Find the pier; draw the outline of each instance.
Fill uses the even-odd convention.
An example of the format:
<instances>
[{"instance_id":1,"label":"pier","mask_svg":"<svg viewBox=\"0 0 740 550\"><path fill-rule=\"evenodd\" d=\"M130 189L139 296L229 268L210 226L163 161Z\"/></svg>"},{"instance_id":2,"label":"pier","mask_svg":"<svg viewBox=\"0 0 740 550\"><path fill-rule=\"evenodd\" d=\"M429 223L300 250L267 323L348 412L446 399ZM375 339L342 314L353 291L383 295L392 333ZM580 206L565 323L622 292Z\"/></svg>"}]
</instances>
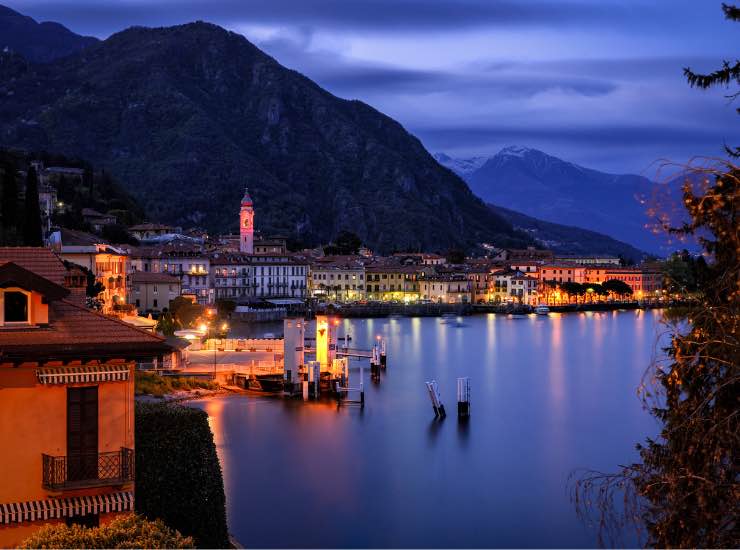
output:
<instances>
[{"instance_id":1,"label":"pier","mask_svg":"<svg viewBox=\"0 0 740 550\"><path fill-rule=\"evenodd\" d=\"M371 350L349 347L349 335L339 340L338 335L339 318L333 316L317 315L315 321L315 338L306 338L307 322L302 318L288 318L283 321L283 338L221 339L193 340L187 353L186 366L176 374L198 377L207 377L223 384L234 385L247 389L281 394L286 397L296 397L301 396L305 399L319 399L322 395L333 396L341 403L364 405L365 399L363 380L365 362L369 363L373 380L379 383L381 366L384 370L387 364L386 341L379 338ZM349 361L360 361L360 383L350 386ZM307 339L314 344L310 347L306 346Z\"/></svg>"}]
</instances>

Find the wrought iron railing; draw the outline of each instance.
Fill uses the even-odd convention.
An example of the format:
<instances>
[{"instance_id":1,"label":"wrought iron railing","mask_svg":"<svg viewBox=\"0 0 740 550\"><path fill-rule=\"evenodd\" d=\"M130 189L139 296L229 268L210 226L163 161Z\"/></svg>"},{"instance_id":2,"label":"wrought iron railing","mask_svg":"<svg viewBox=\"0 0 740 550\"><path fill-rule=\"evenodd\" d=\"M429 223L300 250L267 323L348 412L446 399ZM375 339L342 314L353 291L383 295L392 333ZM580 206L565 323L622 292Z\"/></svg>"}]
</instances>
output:
<instances>
[{"instance_id":1,"label":"wrought iron railing","mask_svg":"<svg viewBox=\"0 0 740 550\"><path fill-rule=\"evenodd\" d=\"M100 453L79 453L66 456L60 456L42 455L42 485L44 489L53 490L121 484L134 480L134 453L132 449L122 447L119 451Z\"/></svg>"}]
</instances>

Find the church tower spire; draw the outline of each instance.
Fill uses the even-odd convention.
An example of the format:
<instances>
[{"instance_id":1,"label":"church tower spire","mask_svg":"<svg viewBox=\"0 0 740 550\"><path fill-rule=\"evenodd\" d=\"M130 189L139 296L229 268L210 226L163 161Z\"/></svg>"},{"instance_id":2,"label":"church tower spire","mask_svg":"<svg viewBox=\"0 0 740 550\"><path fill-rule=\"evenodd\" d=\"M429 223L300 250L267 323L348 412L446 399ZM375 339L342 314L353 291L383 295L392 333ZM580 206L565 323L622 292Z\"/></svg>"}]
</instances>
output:
<instances>
[{"instance_id":1,"label":"church tower spire","mask_svg":"<svg viewBox=\"0 0 740 550\"><path fill-rule=\"evenodd\" d=\"M247 188L245 188L244 196L241 201L240 214L240 252L248 254L253 254L254 246L254 213L253 204Z\"/></svg>"}]
</instances>

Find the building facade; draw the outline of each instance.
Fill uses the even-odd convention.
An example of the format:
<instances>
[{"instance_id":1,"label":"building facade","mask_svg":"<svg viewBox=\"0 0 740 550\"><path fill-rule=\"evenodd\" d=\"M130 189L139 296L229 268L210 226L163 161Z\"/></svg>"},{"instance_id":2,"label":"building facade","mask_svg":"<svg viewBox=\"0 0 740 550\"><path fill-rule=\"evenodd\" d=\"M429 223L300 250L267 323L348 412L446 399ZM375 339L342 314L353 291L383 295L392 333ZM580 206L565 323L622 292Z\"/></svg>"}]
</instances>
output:
<instances>
[{"instance_id":1,"label":"building facade","mask_svg":"<svg viewBox=\"0 0 740 550\"><path fill-rule=\"evenodd\" d=\"M170 350L162 338L139 330L120 321L89 310L71 300L70 289L64 288L65 268L47 249L10 251L0 261L0 437L3 442L0 464L3 479L0 485L0 547L14 547L46 523L78 523L91 526L106 523L120 514L134 511L134 361L167 354Z\"/></svg>"},{"instance_id":2,"label":"building facade","mask_svg":"<svg viewBox=\"0 0 740 550\"><path fill-rule=\"evenodd\" d=\"M129 276L128 297L128 302L136 307L140 314L160 313L164 308L168 308L171 301L181 295L181 282L179 278L167 273L138 272L134 272Z\"/></svg>"}]
</instances>

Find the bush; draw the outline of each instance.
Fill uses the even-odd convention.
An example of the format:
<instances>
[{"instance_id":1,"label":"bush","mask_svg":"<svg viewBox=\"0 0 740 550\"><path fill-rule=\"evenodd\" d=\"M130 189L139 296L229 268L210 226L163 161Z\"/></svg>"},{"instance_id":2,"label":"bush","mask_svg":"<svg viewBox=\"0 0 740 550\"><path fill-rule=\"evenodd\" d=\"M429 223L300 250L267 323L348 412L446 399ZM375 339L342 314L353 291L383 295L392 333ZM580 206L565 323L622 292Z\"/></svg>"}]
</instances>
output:
<instances>
[{"instance_id":1,"label":"bush","mask_svg":"<svg viewBox=\"0 0 740 550\"><path fill-rule=\"evenodd\" d=\"M42 528L32 536L21 543L20 548L85 548L92 549L115 548L194 548L193 539L189 537L184 537L178 532L166 526L161 520L149 521L142 517L132 514L127 514L99 527L88 528L77 525L67 526L63 524L49 525Z\"/></svg>"},{"instance_id":2,"label":"bush","mask_svg":"<svg viewBox=\"0 0 740 550\"><path fill-rule=\"evenodd\" d=\"M191 377L162 376L153 372L149 372L137 371L135 375L135 394L140 395L147 394L159 397L178 391L187 391L197 389L215 390L220 388L217 383L207 380L203 380Z\"/></svg>"},{"instance_id":3,"label":"bush","mask_svg":"<svg viewBox=\"0 0 740 550\"><path fill-rule=\"evenodd\" d=\"M137 403L135 416L136 442L136 511L151 519L159 518L186 535L192 536L198 547L221 548L229 546L222 474L207 416L204 411L173 404Z\"/></svg>"}]
</instances>

